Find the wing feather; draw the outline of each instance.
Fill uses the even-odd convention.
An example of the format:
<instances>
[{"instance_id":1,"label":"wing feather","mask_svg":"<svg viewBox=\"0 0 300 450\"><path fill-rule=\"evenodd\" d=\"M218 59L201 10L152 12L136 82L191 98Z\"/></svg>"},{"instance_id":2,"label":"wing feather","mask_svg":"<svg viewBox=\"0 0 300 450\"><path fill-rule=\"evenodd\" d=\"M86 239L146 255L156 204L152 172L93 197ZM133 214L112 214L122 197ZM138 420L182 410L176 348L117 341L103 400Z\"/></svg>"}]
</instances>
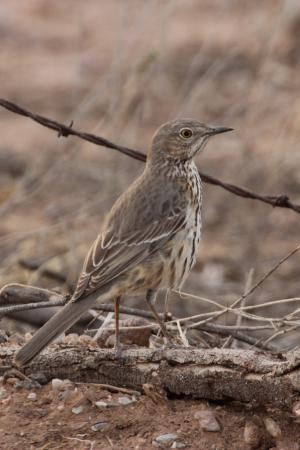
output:
<instances>
[{"instance_id":1,"label":"wing feather","mask_svg":"<svg viewBox=\"0 0 300 450\"><path fill-rule=\"evenodd\" d=\"M138 209L134 201L129 204L124 201L119 202L109 215L104 228L92 245L85 260L82 272L71 301L76 301L86 296L115 279L156 252L178 231L184 228L186 220L186 202L179 198L175 205L170 201L167 208L156 203L152 205L151 220L147 220L145 215L148 209ZM125 217L130 218L126 223Z\"/></svg>"}]
</instances>

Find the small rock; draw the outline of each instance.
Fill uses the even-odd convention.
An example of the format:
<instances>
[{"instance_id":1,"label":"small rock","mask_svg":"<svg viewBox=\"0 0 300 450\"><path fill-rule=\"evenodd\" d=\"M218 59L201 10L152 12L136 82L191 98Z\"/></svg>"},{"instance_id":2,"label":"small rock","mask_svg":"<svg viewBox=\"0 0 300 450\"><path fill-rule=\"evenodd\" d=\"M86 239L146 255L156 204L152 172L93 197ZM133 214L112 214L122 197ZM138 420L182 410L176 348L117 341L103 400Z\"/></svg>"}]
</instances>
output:
<instances>
[{"instance_id":1,"label":"small rock","mask_svg":"<svg viewBox=\"0 0 300 450\"><path fill-rule=\"evenodd\" d=\"M202 430L212 432L217 432L221 429L219 424L216 418L214 413L210 410L199 410L201 411L197 411L194 415L194 418L199 419L199 423Z\"/></svg>"},{"instance_id":2,"label":"small rock","mask_svg":"<svg viewBox=\"0 0 300 450\"><path fill-rule=\"evenodd\" d=\"M51 383L52 385L52 389L56 391L64 390L62 389L63 387L63 380L57 378L53 378Z\"/></svg>"},{"instance_id":3,"label":"small rock","mask_svg":"<svg viewBox=\"0 0 300 450\"><path fill-rule=\"evenodd\" d=\"M77 415L82 413L84 408L82 407L84 406L80 405L72 408L72 413L76 414Z\"/></svg>"},{"instance_id":4,"label":"small rock","mask_svg":"<svg viewBox=\"0 0 300 450\"><path fill-rule=\"evenodd\" d=\"M30 332L26 332L24 337L25 339L25 341L29 341L32 337L32 334Z\"/></svg>"},{"instance_id":5,"label":"small rock","mask_svg":"<svg viewBox=\"0 0 300 450\"><path fill-rule=\"evenodd\" d=\"M34 392L32 392L28 394L27 399L33 401L34 403L37 399L37 394Z\"/></svg>"},{"instance_id":6,"label":"small rock","mask_svg":"<svg viewBox=\"0 0 300 450\"><path fill-rule=\"evenodd\" d=\"M14 386L19 380L19 378L13 377L9 377L6 381L7 384L12 385Z\"/></svg>"},{"instance_id":7,"label":"small rock","mask_svg":"<svg viewBox=\"0 0 300 450\"><path fill-rule=\"evenodd\" d=\"M61 379L56 378L52 380L52 389L56 391L73 390L74 390L74 385L70 380L66 379L63 380Z\"/></svg>"},{"instance_id":8,"label":"small rock","mask_svg":"<svg viewBox=\"0 0 300 450\"><path fill-rule=\"evenodd\" d=\"M7 397L8 393L7 395L7 390L5 388L1 387L0 388L0 399L2 399L6 397Z\"/></svg>"},{"instance_id":9,"label":"small rock","mask_svg":"<svg viewBox=\"0 0 300 450\"><path fill-rule=\"evenodd\" d=\"M126 396L122 396L124 397L119 397L118 399L118 403L121 405L126 406L135 402L136 402L136 398L134 397L130 398Z\"/></svg>"},{"instance_id":10,"label":"small rock","mask_svg":"<svg viewBox=\"0 0 300 450\"><path fill-rule=\"evenodd\" d=\"M112 403L101 401L97 401L94 403L96 407L100 409L104 409L109 408L114 406L116 406Z\"/></svg>"},{"instance_id":11,"label":"small rock","mask_svg":"<svg viewBox=\"0 0 300 450\"><path fill-rule=\"evenodd\" d=\"M15 385L16 388L19 389L25 389L29 390L36 389L41 389L42 386L37 381L28 379L23 379L25 380L18 380Z\"/></svg>"},{"instance_id":12,"label":"small rock","mask_svg":"<svg viewBox=\"0 0 300 450\"><path fill-rule=\"evenodd\" d=\"M37 382L41 385L45 385L49 382L48 381L44 373L40 372L38 372L30 375L29 378Z\"/></svg>"},{"instance_id":13,"label":"small rock","mask_svg":"<svg viewBox=\"0 0 300 450\"><path fill-rule=\"evenodd\" d=\"M295 402L292 409L294 415L298 417L300 416L300 402L298 401L299 402Z\"/></svg>"},{"instance_id":14,"label":"small rock","mask_svg":"<svg viewBox=\"0 0 300 450\"><path fill-rule=\"evenodd\" d=\"M57 410L61 412L62 411L63 411L65 407L63 406L65 405L58 405L57 408Z\"/></svg>"},{"instance_id":15,"label":"small rock","mask_svg":"<svg viewBox=\"0 0 300 450\"><path fill-rule=\"evenodd\" d=\"M251 421L247 421L245 425L244 432L244 439L251 449L254 449L258 447L260 443L261 439L261 435L259 427Z\"/></svg>"},{"instance_id":16,"label":"small rock","mask_svg":"<svg viewBox=\"0 0 300 450\"><path fill-rule=\"evenodd\" d=\"M175 434L170 433L168 434L161 435L155 438L156 441L159 442L164 443L176 440L178 436Z\"/></svg>"},{"instance_id":17,"label":"small rock","mask_svg":"<svg viewBox=\"0 0 300 450\"><path fill-rule=\"evenodd\" d=\"M96 423L91 427L92 431L102 431L108 424L108 422L98 422Z\"/></svg>"},{"instance_id":18,"label":"small rock","mask_svg":"<svg viewBox=\"0 0 300 450\"><path fill-rule=\"evenodd\" d=\"M8 341L8 337L4 330L0 330L0 343L4 343Z\"/></svg>"},{"instance_id":19,"label":"small rock","mask_svg":"<svg viewBox=\"0 0 300 450\"><path fill-rule=\"evenodd\" d=\"M97 408L102 409L113 408L114 406L118 406L114 403L107 402L103 402L102 400L98 400L100 401L94 403L94 404Z\"/></svg>"},{"instance_id":20,"label":"small rock","mask_svg":"<svg viewBox=\"0 0 300 450\"><path fill-rule=\"evenodd\" d=\"M187 447L188 446L184 443L182 442L176 441L172 444L171 448L178 449L182 449Z\"/></svg>"},{"instance_id":21,"label":"small rock","mask_svg":"<svg viewBox=\"0 0 300 450\"><path fill-rule=\"evenodd\" d=\"M170 445L174 443L178 436L175 434L169 433L167 434L161 435L157 437L152 441L152 445L153 445L156 447L162 447L165 445Z\"/></svg>"},{"instance_id":22,"label":"small rock","mask_svg":"<svg viewBox=\"0 0 300 450\"><path fill-rule=\"evenodd\" d=\"M266 418L265 417L264 422L266 429L271 436L275 438L277 438L281 436L281 430L278 424L271 418Z\"/></svg>"}]
</instances>

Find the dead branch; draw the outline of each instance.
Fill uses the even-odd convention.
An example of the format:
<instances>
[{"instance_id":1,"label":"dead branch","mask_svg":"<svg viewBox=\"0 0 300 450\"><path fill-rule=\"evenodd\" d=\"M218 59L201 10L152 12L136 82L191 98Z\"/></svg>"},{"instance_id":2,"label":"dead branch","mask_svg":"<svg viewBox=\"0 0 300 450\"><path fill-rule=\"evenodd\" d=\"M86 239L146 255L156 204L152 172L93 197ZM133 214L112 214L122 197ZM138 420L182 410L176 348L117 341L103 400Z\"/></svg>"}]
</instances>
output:
<instances>
[{"instance_id":1,"label":"dead branch","mask_svg":"<svg viewBox=\"0 0 300 450\"><path fill-rule=\"evenodd\" d=\"M10 315L17 312L26 311L59 306L63 306L67 299L63 296L52 291L32 286L13 283L4 286L0 291L0 317L4 315ZM218 334L222 336L230 336L235 339L255 347L275 352L279 350L277 347L271 344L263 344L256 338L245 333L238 329L233 329L224 325L209 323L191 325L191 328L199 330ZM139 308L134 308L121 305L120 310L121 313L153 320L152 312L143 310ZM107 312L114 312L114 306L111 304L99 304L93 308ZM169 317L168 325L182 319L176 319ZM157 323L150 324L155 329L159 328ZM160 318L165 319L162 313Z\"/></svg>"},{"instance_id":2,"label":"dead branch","mask_svg":"<svg viewBox=\"0 0 300 450\"><path fill-rule=\"evenodd\" d=\"M291 409L294 403L300 399L300 350L282 355L280 359L263 353L247 350L225 349L198 349L184 348L155 350L143 348L133 348L123 351L121 358L116 358L113 350L103 349L79 345L54 344L44 353L36 358L24 371L27 376L33 373L43 372L49 380L53 377L81 382L101 383L125 387L141 391L144 384L149 383L174 395L182 395L213 400L226 400L230 399L264 405L269 404ZM3 374L5 368L11 366L15 349L3 344L0 348L1 369Z\"/></svg>"},{"instance_id":3,"label":"dead branch","mask_svg":"<svg viewBox=\"0 0 300 450\"><path fill-rule=\"evenodd\" d=\"M79 138L101 146L116 150L139 161L146 162L146 155L136 150L115 144L108 140L96 135L75 130L72 126L74 124L67 126L58 122L40 115L31 112L12 102L0 98L0 106L10 111L23 116L31 118L34 121L44 126L57 132L59 137L75 136ZM300 214L300 205L291 202L288 196L285 194L273 196L265 196L232 184L224 182L204 173L199 171L202 180L206 183L218 186L235 195L245 198L261 201L274 207L278 207L290 209Z\"/></svg>"},{"instance_id":4,"label":"dead branch","mask_svg":"<svg viewBox=\"0 0 300 450\"><path fill-rule=\"evenodd\" d=\"M62 301L63 297L55 292L45 289L33 286L25 285L17 283L12 283L2 287L0 290L0 311L2 306L7 307L10 305L23 305L33 303L39 303L40 308L41 303L46 302L58 301L58 300Z\"/></svg>"}]
</instances>

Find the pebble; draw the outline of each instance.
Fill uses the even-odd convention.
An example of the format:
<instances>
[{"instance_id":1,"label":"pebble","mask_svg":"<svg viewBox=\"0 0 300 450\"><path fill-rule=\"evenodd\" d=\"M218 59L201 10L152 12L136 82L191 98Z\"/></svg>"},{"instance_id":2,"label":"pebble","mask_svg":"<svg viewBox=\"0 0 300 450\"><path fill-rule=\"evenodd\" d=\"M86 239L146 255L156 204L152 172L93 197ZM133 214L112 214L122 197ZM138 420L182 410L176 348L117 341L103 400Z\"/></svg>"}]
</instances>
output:
<instances>
[{"instance_id":1,"label":"pebble","mask_svg":"<svg viewBox=\"0 0 300 450\"><path fill-rule=\"evenodd\" d=\"M176 449L182 449L187 447L187 445L185 443L177 441L176 441L172 444L171 448Z\"/></svg>"},{"instance_id":2,"label":"pebble","mask_svg":"<svg viewBox=\"0 0 300 450\"><path fill-rule=\"evenodd\" d=\"M126 397L128 396L122 396L124 397L119 397L118 399L118 403L121 405L126 406L135 402L136 402L136 398L133 396L132 398Z\"/></svg>"},{"instance_id":3,"label":"pebble","mask_svg":"<svg viewBox=\"0 0 300 450\"><path fill-rule=\"evenodd\" d=\"M298 417L300 416L300 402L298 401L299 402L295 402L292 409L294 415Z\"/></svg>"},{"instance_id":4,"label":"pebble","mask_svg":"<svg viewBox=\"0 0 300 450\"><path fill-rule=\"evenodd\" d=\"M84 408L82 407L84 406L80 405L72 408L72 413L76 414L77 415L82 413Z\"/></svg>"},{"instance_id":5,"label":"pebble","mask_svg":"<svg viewBox=\"0 0 300 450\"><path fill-rule=\"evenodd\" d=\"M178 436L175 434L169 433L167 434L161 435L157 437L152 441L152 445L156 447L160 447L166 444L172 445Z\"/></svg>"},{"instance_id":6,"label":"pebble","mask_svg":"<svg viewBox=\"0 0 300 450\"><path fill-rule=\"evenodd\" d=\"M108 422L98 422L96 423L91 427L92 431L102 431L108 424Z\"/></svg>"},{"instance_id":7,"label":"pebble","mask_svg":"<svg viewBox=\"0 0 300 450\"><path fill-rule=\"evenodd\" d=\"M30 379L37 382L41 385L46 385L48 382L47 378L44 373L40 372L36 372L38 373L34 373L29 376Z\"/></svg>"},{"instance_id":8,"label":"pebble","mask_svg":"<svg viewBox=\"0 0 300 450\"><path fill-rule=\"evenodd\" d=\"M52 389L55 391L61 391L65 390L65 381L57 378L53 378L51 384L52 382Z\"/></svg>"},{"instance_id":9,"label":"pebble","mask_svg":"<svg viewBox=\"0 0 300 450\"><path fill-rule=\"evenodd\" d=\"M114 406L116 406L112 403L101 401L96 401L95 404L96 407L100 409L104 409L109 408Z\"/></svg>"},{"instance_id":10,"label":"pebble","mask_svg":"<svg viewBox=\"0 0 300 450\"><path fill-rule=\"evenodd\" d=\"M30 332L26 332L24 337L25 339L25 341L29 341L32 337L32 334Z\"/></svg>"},{"instance_id":11,"label":"pebble","mask_svg":"<svg viewBox=\"0 0 300 450\"><path fill-rule=\"evenodd\" d=\"M278 424L271 418L265 418L264 421L265 427L268 432L272 437L277 438L281 436L281 430Z\"/></svg>"},{"instance_id":12,"label":"pebble","mask_svg":"<svg viewBox=\"0 0 300 450\"><path fill-rule=\"evenodd\" d=\"M221 429L219 424L216 418L214 413L210 410L201 410L196 412L195 411L194 418L199 420L199 423L202 430L212 432L217 432Z\"/></svg>"},{"instance_id":13,"label":"pebble","mask_svg":"<svg viewBox=\"0 0 300 450\"><path fill-rule=\"evenodd\" d=\"M19 380L19 378L13 377L9 377L6 381L6 383L10 385L15 386L16 384Z\"/></svg>"},{"instance_id":14,"label":"pebble","mask_svg":"<svg viewBox=\"0 0 300 450\"><path fill-rule=\"evenodd\" d=\"M249 445L250 449L255 449L259 446L261 439L261 435L259 427L252 422L251 421L247 421L245 425L244 432L244 438L245 442Z\"/></svg>"},{"instance_id":15,"label":"pebble","mask_svg":"<svg viewBox=\"0 0 300 450\"><path fill-rule=\"evenodd\" d=\"M6 397L7 395L7 390L5 388L1 387L0 390L0 399L2 399Z\"/></svg>"},{"instance_id":16,"label":"pebble","mask_svg":"<svg viewBox=\"0 0 300 450\"><path fill-rule=\"evenodd\" d=\"M41 389L42 386L37 381L28 379L23 379L25 380L18 380L15 385L16 388L19 389L25 389L29 390L36 389Z\"/></svg>"},{"instance_id":17,"label":"pebble","mask_svg":"<svg viewBox=\"0 0 300 450\"><path fill-rule=\"evenodd\" d=\"M64 380L56 378L52 380L52 388L53 390L58 392L63 393L66 391L72 392L77 389L75 389L75 385L68 379L64 379Z\"/></svg>"},{"instance_id":18,"label":"pebble","mask_svg":"<svg viewBox=\"0 0 300 450\"><path fill-rule=\"evenodd\" d=\"M0 330L0 343L4 343L8 341L8 337L6 333L4 332L6 331Z\"/></svg>"},{"instance_id":19,"label":"pebble","mask_svg":"<svg viewBox=\"0 0 300 450\"><path fill-rule=\"evenodd\" d=\"M34 403L37 399L37 394L34 392L32 392L28 394L27 399L33 401Z\"/></svg>"}]
</instances>

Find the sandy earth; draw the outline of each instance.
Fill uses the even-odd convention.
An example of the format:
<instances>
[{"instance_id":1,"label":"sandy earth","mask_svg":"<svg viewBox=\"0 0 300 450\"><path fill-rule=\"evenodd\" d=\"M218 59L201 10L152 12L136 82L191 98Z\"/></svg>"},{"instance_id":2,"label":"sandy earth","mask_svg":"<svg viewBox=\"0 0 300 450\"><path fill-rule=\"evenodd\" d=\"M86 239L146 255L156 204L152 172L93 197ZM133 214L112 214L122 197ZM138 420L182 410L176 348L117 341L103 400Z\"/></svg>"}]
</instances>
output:
<instances>
[{"instance_id":1,"label":"sandy earth","mask_svg":"<svg viewBox=\"0 0 300 450\"><path fill-rule=\"evenodd\" d=\"M208 450L231 450L266 449L299 450L300 434L299 424L285 413L272 410L258 410L250 405L246 408L233 403L214 405L206 402L181 399L162 400L157 403L147 396L134 396L122 393L112 393L95 386L77 385L68 384L68 388L60 391L54 390L51 383L39 389L26 390L15 385L16 381L12 378L1 384L0 447L8 450L20 448L36 450L73 449L88 450L121 449L138 449L171 448L175 441L177 446L184 443L185 447L172 447ZM219 426L219 431L207 431L200 426L199 412L211 413ZM166 434L172 434L177 436L165 445L155 446L155 438ZM280 436L273 437L266 429L265 420L275 420L272 430ZM118 404L123 397L135 401L127 406ZM110 407L102 409L96 406L95 402L105 402ZM29 398L35 393L34 400ZM98 425L99 430L94 431Z\"/></svg>"}]
</instances>

